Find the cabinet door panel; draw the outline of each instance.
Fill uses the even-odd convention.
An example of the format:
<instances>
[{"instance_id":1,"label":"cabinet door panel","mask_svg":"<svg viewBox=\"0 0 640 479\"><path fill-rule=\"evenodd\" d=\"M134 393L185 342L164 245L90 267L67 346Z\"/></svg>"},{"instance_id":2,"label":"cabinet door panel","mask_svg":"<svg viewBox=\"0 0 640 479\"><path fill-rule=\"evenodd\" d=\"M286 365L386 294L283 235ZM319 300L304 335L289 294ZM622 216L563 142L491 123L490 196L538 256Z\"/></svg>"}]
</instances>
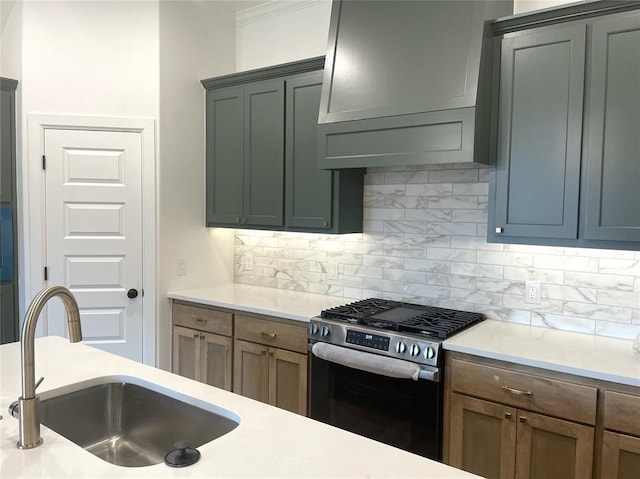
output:
<instances>
[{"instance_id":1,"label":"cabinet door panel","mask_svg":"<svg viewBox=\"0 0 640 479\"><path fill-rule=\"evenodd\" d=\"M173 347L172 372L194 380L199 380L200 369L199 364L200 359L199 342L199 332L178 326L173 326Z\"/></svg>"},{"instance_id":2,"label":"cabinet door panel","mask_svg":"<svg viewBox=\"0 0 640 479\"><path fill-rule=\"evenodd\" d=\"M280 349L270 348L270 398L269 403L276 406L302 415L306 415L307 407L307 356L302 354L292 352Z\"/></svg>"},{"instance_id":3,"label":"cabinet door panel","mask_svg":"<svg viewBox=\"0 0 640 479\"><path fill-rule=\"evenodd\" d=\"M640 438L605 431L603 438L603 453L601 471L601 479L637 479L640 469Z\"/></svg>"},{"instance_id":4,"label":"cabinet door panel","mask_svg":"<svg viewBox=\"0 0 640 479\"><path fill-rule=\"evenodd\" d=\"M525 411L518 411L516 470L516 479L590 479L592 474L594 435L594 428Z\"/></svg>"},{"instance_id":5,"label":"cabinet door panel","mask_svg":"<svg viewBox=\"0 0 640 479\"><path fill-rule=\"evenodd\" d=\"M283 226L284 169L284 80L272 80L249 85L244 88L244 130L245 160L244 183L245 217L248 224L267 226Z\"/></svg>"},{"instance_id":6,"label":"cabinet door panel","mask_svg":"<svg viewBox=\"0 0 640 479\"><path fill-rule=\"evenodd\" d=\"M503 40L500 85L498 164L496 174L495 227L501 228L504 236L560 238L577 238L582 125L586 27L581 25L542 32L528 33Z\"/></svg>"},{"instance_id":7,"label":"cabinet door panel","mask_svg":"<svg viewBox=\"0 0 640 479\"><path fill-rule=\"evenodd\" d=\"M502 479L513 478L515 469L516 409L454 393L451 396L451 405L450 442L449 446L450 456L450 465L479 475L491 479Z\"/></svg>"},{"instance_id":8,"label":"cabinet door panel","mask_svg":"<svg viewBox=\"0 0 640 479\"><path fill-rule=\"evenodd\" d=\"M318 169L318 136L317 127L322 81L322 72L315 73L296 77L287 80L286 127L286 222L288 226L308 228L330 228L332 197L332 171Z\"/></svg>"},{"instance_id":9,"label":"cabinet door panel","mask_svg":"<svg viewBox=\"0 0 640 479\"><path fill-rule=\"evenodd\" d=\"M585 224L585 235L586 239L640 241L640 211L638 199L640 188L640 142L638 138L640 130L640 13L625 17L598 21L593 26L590 100L587 196Z\"/></svg>"},{"instance_id":10,"label":"cabinet door panel","mask_svg":"<svg viewBox=\"0 0 640 479\"><path fill-rule=\"evenodd\" d=\"M232 387L232 339L228 337L212 334L204 333L202 340L202 345L203 351L201 380L206 383L226 390L231 391Z\"/></svg>"},{"instance_id":11,"label":"cabinet door panel","mask_svg":"<svg viewBox=\"0 0 640 479\"><path fill-rule=\"evenodd\" d=\"M268 347L235 339L234 346L234 392L259 401L269 403L269 374Z\"/></svg>"},{"instance_id":12,"label":"cabinet door panel","mask_svg":"<svg viewBox=\"0 0 640 479\"><path fill-rule=\"evenodd\" d=\"M244 158L243 133L243 88L233 87L207 92L206 165L207 186L206 197L207 224L212 225L218 223L236 224L238 218L243 218L243 184Z\"/></svg>"}]
</instances>

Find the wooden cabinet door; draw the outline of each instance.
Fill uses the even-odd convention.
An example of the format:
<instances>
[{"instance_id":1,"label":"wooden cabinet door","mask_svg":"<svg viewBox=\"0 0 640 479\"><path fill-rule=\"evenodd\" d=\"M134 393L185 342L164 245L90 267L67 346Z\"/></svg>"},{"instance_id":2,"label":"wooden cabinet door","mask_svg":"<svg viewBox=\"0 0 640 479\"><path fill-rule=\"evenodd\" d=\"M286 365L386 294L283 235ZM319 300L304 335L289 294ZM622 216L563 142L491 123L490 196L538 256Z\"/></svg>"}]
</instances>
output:
<instances>
[{"instance_id":1,"label":"wooden cabinet door","mask_svg":"<svg viewBox=\"0 0 640 479\"><path fill-rule=\"evenodd\" d=\"M269 348L269 403L273 405L302 415L306 415L307 409L307 356L303 354L298 353L275 348Z\"/></svg>"},{"instance_id":2,"label":"wooden cabinet door","mask_svg":"<svg viewBox=\"0 0 640 479\"><path fill-rule=\"evenodd\" d=\"M516 470L516 479L591 479L592 473L594 438L594 427L588 426L525 411L518 411Z\"/></svg>"},{"instance_id":3,"label":"wooden cabinet door","mask_svg":"<svg viewBox=\"0 0 640 479\"><path fill-rule=\"evenodd\" d=\"M596 21L593 25L588 149L585 230L585 239L635 241L640 241L640 211L637 194L640 189L640 143L637 138L640 127L640 14L636 13L620 17Z\"/></svg>"},{"instance_id":4,"label":"wooden cabinet door","mask_svg":"<svg viewBox=\"0 0 640 479\"><path fill-rule=\"evenodd\" d=\"M286 80L286 147L285 153L286 175L286 226L327 230L331 228L332 208L332 171L318 169L318 134L317 130L318 114L322 84L322 71L294 77Z\"/></svg>"},{"instance_id":5,"label":"wooden cabinet door","mask_svg":"<svg viewBox=\"0 0 640 479\"><path fill-rule=\"evenodd\" d=\"M244 87L244 209L245 223L249 225L272 226L283 227L284 214L284 80L278 79L248 85Z\"/></svg>"},{"instance_id":6,"label":"wooden cabinet door","mask_svg":"<svg viewBox=\"0 0 640 479\"><path fill-rule=\"evenodd\" d=\"M208 333L203 333L201 337L201 347L202 351L201 362L200 380L210 385L215 386L230 391L232 390L232 339L224 336Z\"/></svg>"},{"instance_id":7,"label":"wooden cabinet door","mask_svg":"<svg viewBox=\"0 0 640 479\"><path fill-rule=\"evenodd\" d=\"M242 87L230 87L207 92L206 123L206 218L208 227L218 224L235 224L240 223L244 215L243 191L244 177L244 129L243 104L244 100Z\"/></svg>"},{"instance_id":8,"label":"wooden cabinet door","mask_svg":"<svg viewBox=\"0 0 640 479\"><path fill-rule=\"evenodd\" d=\"M640 438L616 433L605 430L603 437L603 448L600 479L636 479L640 473Z\"/></svg>"},{"instance_id":9,"label":"wooden cabinet door","mask_svg":"<svg viewBox=\"0 0 640 479\"><path fill-rule=\"evenodd\" d=\"M494 227L489 233L496 241L501 237L577 238L581 153L586 25L579 25L523 34L504 39L502 43L497 167L495 175L495 190Z\"/></svg>"},{"instance_id":10,"label":"wooden cabinet door","mask_svg":"<svg viewBox=\"0 0 640 479\"><path fill-rule=\"evenodd\" d=\"M233 391L244 396L263 402L269 403L269 365L268 354L269 347L240 340L235 340L234 345L234 384Z\"/></svg>"},{"instance_id":11,"label":"wooden cabinet door","mask_svg":"<svg viewBox=\"0 0 640 479\"><path fill-rule=\"evenodd\" d=\"M200 359L201 355L200 344L200 332L179 326L173 326L173 337L172 372L194 380L199 380L200 376Z\"/></svg>"},{"instance_id":12,"label":"wooden cabinet door","mask_svg":"<svg viewBox=\"0 0 640 479\"><path fill-rule=\"evenodd\" d=\"M514 477L515 465L516 423L517 409L453 393L451 397L450 418L450 434L449 453L450 465L490 479L506 479Z\"/></svg>"}]
</instances>

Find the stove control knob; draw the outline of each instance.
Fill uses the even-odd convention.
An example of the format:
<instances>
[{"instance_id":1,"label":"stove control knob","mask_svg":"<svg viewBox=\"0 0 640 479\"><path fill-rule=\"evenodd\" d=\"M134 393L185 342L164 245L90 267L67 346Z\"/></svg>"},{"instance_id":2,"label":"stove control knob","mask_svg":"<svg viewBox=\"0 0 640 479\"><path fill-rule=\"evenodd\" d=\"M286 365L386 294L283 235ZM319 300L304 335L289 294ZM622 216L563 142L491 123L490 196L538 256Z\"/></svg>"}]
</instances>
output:
<instances>
[{"instance_id":1,"label":"stove control knob","mask_svg":"<svg viewBox=\"0 0 640 479\"><path fill-rule=\"evenodd\" d=\"M329 328L326 326L322 326L321 331L321 335L324 337L329 336L330 332Z\"/></svg>"},{"instance_id":2,"label":"stove control knob","mask_svg":"<svg viewBox=\"0 0 640 479\"><path fill-rule=\"evenodd\" d=\"M424 350L423 355L425 359L431 359L435 356L435 352L433 348L434 347L429 346Z\"/></svg>"},{"instance_id":3,"label":"stove control knob","mask_svg":"<svg viewBox=\"0 0 640 479\"><path fill-rule=\"evenodd\" d=\"M414 345L411 345L409 352L411 356L418 356L420 353L420 347L416 344L412 344Z\"/></svg>"},{"instance_id":4,"label":"stove control knob","mask_svg":"<svg viewBox=\"0 0 640 479\"><path fill-rule=\"evenodd\" d=\"M406 350L406 345L404 342L400 341L395 345L395 351L399 354L404 354Z\"/></svg>"},{"instance_id":5,"label":"stove control knob","mask_svg":"<svg viewBox=\"0 0 640 479\"><path fill-rule=\"evenodd\" d=\"M319 329L318 325L314 323L311 323L309 327L309 331L311 335L315 335L318 333Z\"/></svg>"}]
</instances>

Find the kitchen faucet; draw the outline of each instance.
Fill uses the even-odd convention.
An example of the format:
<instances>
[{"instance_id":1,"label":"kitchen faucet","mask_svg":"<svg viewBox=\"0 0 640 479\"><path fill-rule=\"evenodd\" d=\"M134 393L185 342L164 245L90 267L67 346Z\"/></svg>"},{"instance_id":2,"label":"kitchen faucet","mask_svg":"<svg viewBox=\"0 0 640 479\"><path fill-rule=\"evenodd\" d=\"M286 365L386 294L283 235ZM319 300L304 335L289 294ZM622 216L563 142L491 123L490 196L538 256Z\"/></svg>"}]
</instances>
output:
<instances>
[{"instance_id":1,"label":"kitchen faucet","mask_svg":"<svg viewBox=\"0 0 640 479\"><path fill-rule=\"evenodd\" d=\"M50 299L57 295L65 305L70 342L78 342L82 340L82 334L78 304L69 289L62 286L51 286L40 291L32 301L26 315L21 338L21 363L22 395L17 402L10 406L9 411L13 416L19 416L19 440L16 446L20 449L30 449L41 445L43 441L40 435L39 399L35 392L37 386L35 382L34 349L36 323L43 308Z\"/></svg>"}]
</instances>

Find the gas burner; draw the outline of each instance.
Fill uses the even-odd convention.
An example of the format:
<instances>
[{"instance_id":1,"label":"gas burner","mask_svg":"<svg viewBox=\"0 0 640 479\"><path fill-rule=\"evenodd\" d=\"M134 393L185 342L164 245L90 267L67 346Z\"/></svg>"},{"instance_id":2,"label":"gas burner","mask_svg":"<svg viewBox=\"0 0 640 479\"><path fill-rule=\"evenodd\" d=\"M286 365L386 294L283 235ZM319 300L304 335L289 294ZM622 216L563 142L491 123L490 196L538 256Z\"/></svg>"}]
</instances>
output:
<instances>
[{"instance_id":1,"label":"gas burner","mask_svg":"<svg viewBox=\"0 0 640 479\"><path fill-rule=\"evenodd\" d=\"M375 298L371 298L322 311L321 317L356 324L362 324L373 328L407 332L440 339L444 339L484 319L482 314L436 307L419 305Z\"/></svg>"}]
</instances>

